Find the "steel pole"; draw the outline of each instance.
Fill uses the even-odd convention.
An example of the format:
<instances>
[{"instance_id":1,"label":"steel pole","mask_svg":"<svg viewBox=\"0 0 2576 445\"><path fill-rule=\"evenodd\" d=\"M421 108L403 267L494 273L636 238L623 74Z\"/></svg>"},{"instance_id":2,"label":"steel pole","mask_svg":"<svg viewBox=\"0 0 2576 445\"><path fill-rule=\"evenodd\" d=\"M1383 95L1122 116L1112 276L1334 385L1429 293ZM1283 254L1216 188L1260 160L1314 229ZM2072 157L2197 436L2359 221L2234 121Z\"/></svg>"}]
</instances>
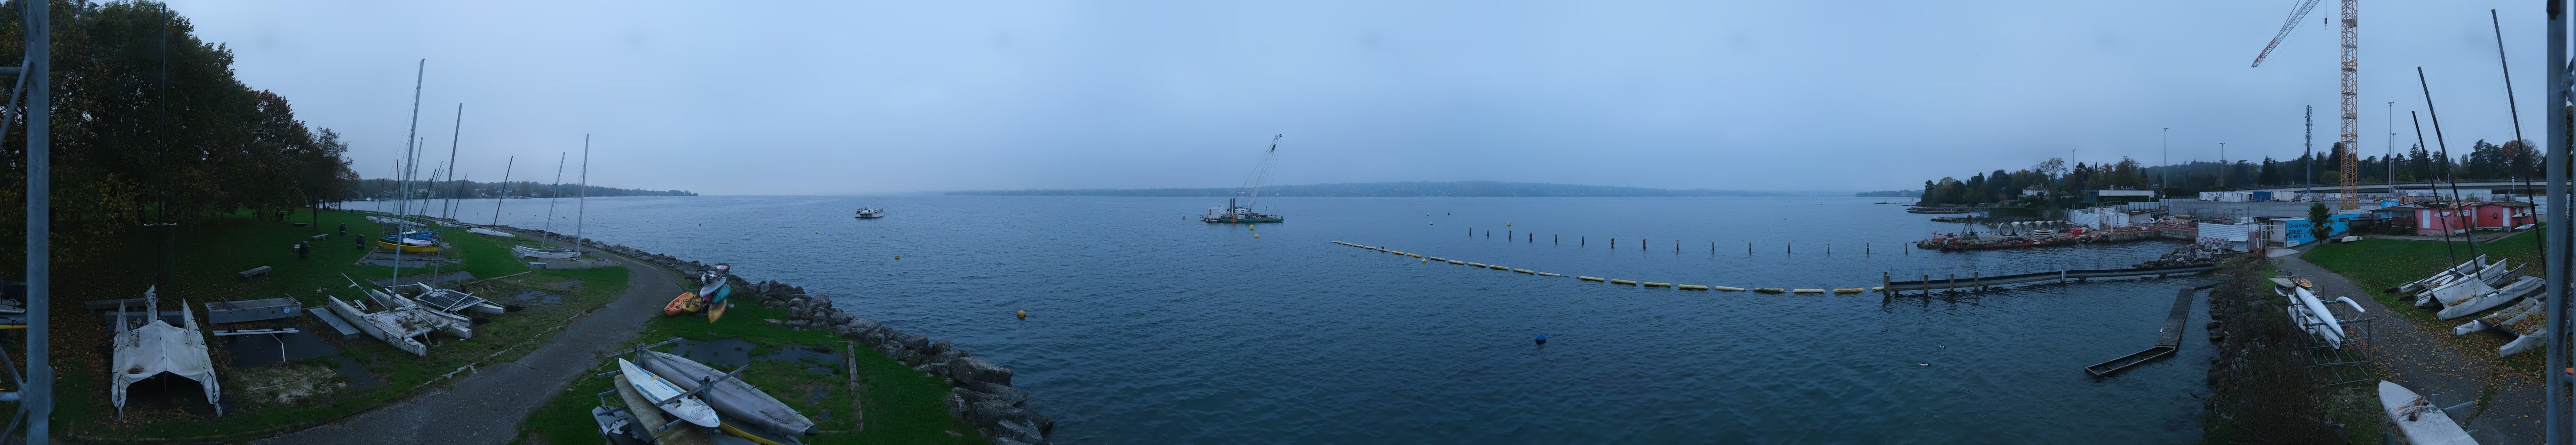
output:
<instances>
[{"instance_id":1,"label":"steel pole","mask_svg":"<svg viewBox=\"0 0 2576 445\"><path fill-rule=\"evenodd\" d=\"M48 442L54 372L49 363L49 224L50 220L49 197L50 162L49 147L49 1L20 2L26 9L27 69L29 101L25 110L27 121L27 213L26 252L28 369L22 402L30 421L26 444L41 445Z\"/></svg>"},{"instance_id":2,"label":"steel pole","mask_svg":"<svg viewBox=\"0 0 2576 445\"><path fill-rule=\"evenodd\" d=\"M2546 388L2544 396L2544 443L2566 445L2569 436L2561 431L2567 427L2566 416L2569 412L2567 397L2568 378L2557 371L2569 363L2569 278L2568 253L2571 219L2568 184L2569 132L2566 124L2568 99L2566 23L2564 16L2564 0L2549 0L2545 3L2548 64L2547 147L2545 158L2546 193L2550 196L2549 223L2544 233L2548 241L2544 249L2548 330L2547 364L2542 367Z\"/></svg>"}]
</instances>

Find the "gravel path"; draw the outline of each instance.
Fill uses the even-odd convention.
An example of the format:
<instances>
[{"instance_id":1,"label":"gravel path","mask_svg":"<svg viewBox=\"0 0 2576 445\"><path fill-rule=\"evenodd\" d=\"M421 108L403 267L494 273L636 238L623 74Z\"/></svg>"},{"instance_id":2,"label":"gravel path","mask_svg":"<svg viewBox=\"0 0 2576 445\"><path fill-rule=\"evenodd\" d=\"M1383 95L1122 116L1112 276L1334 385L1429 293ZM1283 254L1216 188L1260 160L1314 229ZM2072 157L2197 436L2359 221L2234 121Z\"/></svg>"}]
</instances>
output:
<instances>
[{"instance_id":1,"label":"gravel path","mask_svg":"<svg viewBox=\"0 0 2576 445\"><path fill-rule=\"evenodd\" d=\"M2369 356L2385 368L2390 380L2421 394L2439 394L2437 402L2446 405L2464 402L2492 390L2493 398L2479 407L2451 414L2482 444L2524 444L2541 443L2542 389L2536 377L2512 370L2494 362L2495 350L2463 347L2442 341L2437 335L2448 336L2455 323L2436 326L2418 326L2397 311L2423 311L2416 307L2388 308L2347 279L2295 256L2283 258L2279 266L2281 273L2308 276L2322 296L2351 296L2366 309L2373 320ZM2525 354L2546 352L2536 349ZM2466 317L2454 321L2465 323Z\"/></svg>"},{"instance_id":2,"label":"gravel path","mask_svg":"<svg viewBox=\"0 0 2576 445\"><path fill-rule=\"evenodd\" d=\"M616 300L567 326L533 351L513 362L488 364L450 384L338 422L259 441L253 444L347 444L370 443L456 444L504 444L515 438L522 422L542 404L599 362L596 358L624 347L640 333L644 322L659 314L663 304L682 291L677 277L662 267L602 252L598 256L620 262L631 270L629 288Z\"/></svg>"}]
</instances>

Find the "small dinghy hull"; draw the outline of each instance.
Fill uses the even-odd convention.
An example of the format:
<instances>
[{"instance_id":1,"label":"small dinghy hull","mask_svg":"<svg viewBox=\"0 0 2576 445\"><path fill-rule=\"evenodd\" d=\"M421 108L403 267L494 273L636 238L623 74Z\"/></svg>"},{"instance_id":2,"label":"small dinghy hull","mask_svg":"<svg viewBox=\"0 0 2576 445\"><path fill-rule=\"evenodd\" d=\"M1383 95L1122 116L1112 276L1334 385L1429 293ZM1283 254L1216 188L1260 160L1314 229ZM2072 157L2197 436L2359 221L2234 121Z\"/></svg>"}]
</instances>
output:
<instances>
[{"instance_id":1,"label":"small dinghy hull","mask_svg":"<svg viewBox=\"0 0 2576 445\"><path fill-rule=\"evenodd\" d=\"M2384 380L2379 383L2379 396L2383 406L2383 413L2389 416L2408 442L2417 445L2473 445L2478 443L2445 412L2431 405L2429 401L2403 386Z\"/></svg>"},{"instance_id":2,"label":"small dinghy hull","mask_svg":"<svg viewBox=\"0 0 2576 445\"><path fill-rule=\"evenodd\" d=\"M671 381L642 368L624 358L618 358L621 374L628 377L629 383L647 398L658 403L656 407L680 420L703 427L713 428L721 424L715 411L696 396L676 397L687 391Z\"/></svg>"}]
</instances>

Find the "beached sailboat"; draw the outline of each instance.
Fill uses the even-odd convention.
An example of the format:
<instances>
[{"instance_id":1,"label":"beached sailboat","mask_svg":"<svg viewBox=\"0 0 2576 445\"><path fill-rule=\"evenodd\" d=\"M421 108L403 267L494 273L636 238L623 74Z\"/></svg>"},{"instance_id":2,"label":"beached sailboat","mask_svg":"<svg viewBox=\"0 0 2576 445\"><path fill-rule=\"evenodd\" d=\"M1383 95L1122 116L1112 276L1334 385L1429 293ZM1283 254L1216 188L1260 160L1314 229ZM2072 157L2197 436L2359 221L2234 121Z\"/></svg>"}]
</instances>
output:
<instances>
[{"instance_id":1,"label":"beached sailboat","mask_svg":"<svg viewBox=\"0 0 2576 445\"><path fill-rule=\"evenodd\" d=\"M121 304L114 323L111 398L121 417L129 385L165 373L197 381L201 386L208 401L215 404L216 414L222 414L221 389L210 358L207 345L192 312L184 309L189 305L182 301L182 326L174 326L160 318L157 306L156 286L144 293L145 321L140 327L129 327L129 320Z\"/></svg>"},{"instance_id":2,"label":"beached sailboat","mask_svg":"<svg viewBox=\"0 0 2576 445\"><path fill-rule=\"evenodd\" d=\"M2430 400L2396 383L2383 380L2379 384L2379 396L2383 409L2409 443L2416 445L2473 445L2477 443L2443 408L2433 405Z\"/></svg>"},{"instance_id":3,"label":"beached sailboat","mask_svg":"<svg viewBox=\"0 0 2576 445\"><path fill-rule=\"evenodd\" d=\"M448 246L437 239L437 232L421 230L410 230L400 234L383 236L378 239L378 247L389 250L407 253L434 253L442 251Z\"/></svg>"},{"instance_id":4,"label":"beached sailboat","mask_svg":"<svg viewBox=\"0 0 2576 445\"><path fill-rule=\"evenodd\" d=\"M617 358L621 372L635 389L656 403L657 407L679 419L703 427L714 428L721 424L716 411L696 396L684 395L687 391L666 378L644 369L623 358Z\"/></svg>"},{"instance_id":5,"label":"beached sailboat","mask_svg":"<svg viewBox=\"0 0 2576 445\"><path fill-rule=\"evenodd\" d=\"M425 340L430 332L447 330L451 323L441 318L429 315L427 310L415 308L386 308L370 312L356 304L326 295L329 311L356 326L363 332L403 351L425 356L427 346ZM469 328L455 327L459 331L470 332Z\"/></svg>"},{"instance_id":6,"label":"beached sailboat","mask_svg":"<svg viewBox=\"0 0 2576 445\"><path fill-rule=\"evenodd\" d=\"M556 199L560 194L560 182L565 159L563 154L559 153L558 175L555 179L556 189L549 194L548 209L546 220L541 233L546 235L539 245L517 245L513 247L513 254L519 257L546 259L566 259L578 256L578 251L556 247L544 244L552 242L551 222L555 219L554 210Z\"/></svg>"},{"instance_id":7,"label":"beached sailboat","mask_svg":"<svg viewBox=\"0 0 2576 445\"><path fill-rule=\"evenodd\" d=\"M2523 276L2503 288L2496 291L2470 298L2443 308L2437 315L2441 319L2452 319L2470 315L2507 304L2526 296L2540 292L2543 287L2543 280L2537 277Z\"/></svg>"},{"instance_id":8,"label":"beached sailboat","mask_svg":"<svg viewBox=\"0 0 2576 445\"><path fill-rule=\"evenodd\" d=\"M499 220L503 204L509 197L507 186L509 177L515 167L515 156L511 156L505 165L505 175L502 182L502 189L499 197L495 199L495 210L492 222L484 226L471 228L467 232L498 237L515 237L516 234L491 228L499 226Z\"/></svg>"},{"instance_id":9,"label":"beached sailboat","mask_svg":"<svg viewBox=\"0 0 2576 445\"><path fill-rule=\"evenodd\" d=\"M656 351L642 351L637 355L642 367L659 375L668 377L683 390L694 390L712 380L714 387L702 392L699 396L720 414L731 420L736 420L773 432L811 436L819 433L813 421L752 385L698 362L677 355Z\"/></svg>"},{"instance_id":10,"label":"beached sailboat","mask_svg":"<svg viewBox=\"0 0 2576 445\"><path fill-rule=\"evenodd\" d=\"M2511 275L2505 268L2508 261L2500 260L2494 263L2481 268L2476 274L2461 276L2439 286L2415 295L2417 307L2433 308L2456 304L2467 299L2497 291L2496 287Z\"/></svg>"},{"instance_id":11,"label":"beached sailboat","mask_svg":"<svg viewBox=\"0 0 2576 445\"><path fill-rule=\"evenodd\" d=\"M2537 312L2541 303L2541 299L2523 299L2505 308L2477 318L2454 328L2455 335L2466 335L2471 333L2518 323Z\"/></svg>"},{"instance_id":12,"label":"beached sailboat","mask_svg":"<svg viewBox=\"0 0 2576 445\"><path fill-rule=\"evenodd\" d=\"M2467 275L2480 269L2487 256L2481 255L2453 267L2445 269L2425 278L2399 286L2391 291L2391 293L2410 294L2436 287L2458 277Z\"/></svg>"}]
</instances>

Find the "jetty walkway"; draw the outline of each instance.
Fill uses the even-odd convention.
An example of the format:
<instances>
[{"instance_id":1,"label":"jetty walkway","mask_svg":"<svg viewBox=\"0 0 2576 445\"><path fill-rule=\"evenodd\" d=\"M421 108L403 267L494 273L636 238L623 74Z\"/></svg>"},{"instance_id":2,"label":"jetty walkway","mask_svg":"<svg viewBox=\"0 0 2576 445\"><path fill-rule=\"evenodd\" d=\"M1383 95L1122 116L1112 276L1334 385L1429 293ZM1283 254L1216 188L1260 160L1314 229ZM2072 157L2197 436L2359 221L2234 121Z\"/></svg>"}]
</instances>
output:
<instances>
[{"instance_id":1,"label":"jetty walkway","mask_svg":"<svg viewBox=\"0 0 2576 445\"><path fill-rule=\"evenodd\" d=\"M1894 281L1892 273L1883 273L1882 285L1878 287L1881 292L1890 296L1901 295L1905 291L1918 291L1928 293L1932 291L1983 290L1990 286L2103 278L2150 276L2162 277L2172 275L2205 272L2218 269L2217 264L2117 269L2077 269L1994 276L1983 276L1975 272L1967 277L1959 277L1954 273L1938 279L1924 275L1920 280Z\"/></svg>"}]
</instances>

